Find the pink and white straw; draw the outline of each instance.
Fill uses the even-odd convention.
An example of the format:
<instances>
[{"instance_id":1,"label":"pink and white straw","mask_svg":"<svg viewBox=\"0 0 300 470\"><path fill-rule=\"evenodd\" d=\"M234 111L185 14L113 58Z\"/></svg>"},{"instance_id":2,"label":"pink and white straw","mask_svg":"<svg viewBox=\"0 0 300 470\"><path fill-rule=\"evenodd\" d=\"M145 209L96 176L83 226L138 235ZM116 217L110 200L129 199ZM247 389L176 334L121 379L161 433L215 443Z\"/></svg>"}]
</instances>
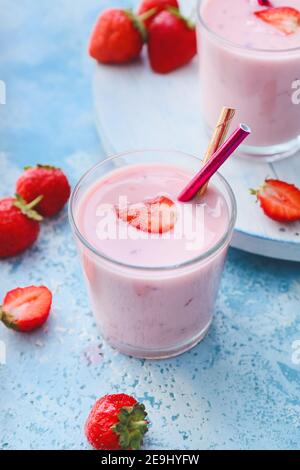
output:
<instances>
[{"instance_id":1,"label":"pink and white straw","mask_svg":"<svg viewBox=\"0 0 300 470\"><path fill-rule=\"evenodd\" d=\"M193 178L178 196L178 200L181 202L189 202L209 180L212 176L238 147L251 132L251 129L245 124L240 124L238 128L234 131L221 147L219 147L209 160Z\"/></svg>"}]
</instances>

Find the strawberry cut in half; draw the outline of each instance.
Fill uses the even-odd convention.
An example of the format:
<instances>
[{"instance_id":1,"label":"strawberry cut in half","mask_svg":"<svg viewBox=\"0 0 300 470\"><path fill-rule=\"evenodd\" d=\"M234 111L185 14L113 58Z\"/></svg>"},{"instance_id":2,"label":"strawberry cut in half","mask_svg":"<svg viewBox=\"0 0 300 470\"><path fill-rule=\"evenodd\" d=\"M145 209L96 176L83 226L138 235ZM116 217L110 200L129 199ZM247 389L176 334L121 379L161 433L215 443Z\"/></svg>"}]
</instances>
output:
<instances>
[{"instance_id":1,"label":"strawberry cut in half","mask_svg":"<svg viewBox=\"0 0 300 470\"><path fill-rule=\"evenodd\" d=\"M0 318L7 327L23 332L29 332L42 326L48 318L52 302L52 294L48 288L44 286L31 286L23 288L17 288L7 293L4 299L2 307L0 307Z\"/></svg>"},{"instance_id":2,"label":"strawberry cut in half","mask_svg":"<svg viewBox=\"0 0 300 470\"><path fill-rule=\"evenodd\" d=\"M269 8L264 10L258 11L254 13L258 18L267 23L273 26L286 35L295 34L300 26L300 11L294 8L290 7L277 7L275 8Z\"/></svg>"},{"instance_id":3,"label":"strawberry cut in half","mask_svg":"<svg viewBox=\"0 0 300 470\"><path fill-rule=\"evenodd\" d=\"M295 186L279 180L273 179L266 179L264 184L259 190L250 190L252 194L256 195L265 214L273 220L281 222L292 222L300 220L300 190Z\"/></svg>"},{"instance_id":4,"label":"strawberry cut in half","mask_svg":"<svg viewBox=\"0 0 300 470\"><path fill-rule=\"evenodd\" d=\"M150 233L159 233L161 234L172 230L177 220L177 211L175 203L171 199L166 196L158 196L152 199L148 199L141 203L130 204L126 207L122 207L118 206L115 208L118 218L129 224L139 230Z\"/></svg>"}]
</instances>

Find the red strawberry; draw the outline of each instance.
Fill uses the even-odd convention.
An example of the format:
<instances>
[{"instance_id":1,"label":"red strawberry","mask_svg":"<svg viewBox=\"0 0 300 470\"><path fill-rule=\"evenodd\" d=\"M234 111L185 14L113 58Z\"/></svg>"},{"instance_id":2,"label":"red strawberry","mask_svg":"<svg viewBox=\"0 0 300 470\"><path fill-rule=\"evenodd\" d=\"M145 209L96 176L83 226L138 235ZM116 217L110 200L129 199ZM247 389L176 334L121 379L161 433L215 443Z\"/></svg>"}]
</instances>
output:
<instances>
[{"instance_id":1,"label":"red strawberry","mask_svg":"<svg viewBox=\"0 0 300 470\"><path fill-rule=\"evenodd\" d=\"M148 28L151 23L155 17L156 16L162 11L171 6L179 9L179 5L177 0L143 0L140 5L138 9L138 13L139 15L143 15L147 12L151 10L153 10L153 14L148 18L144 21L145 26Z\"/></svg>"},{"instance_id":2,"label":"red strawberry","mask_svg":"<svg viewBox=\"0 0 300 470\"><path fill-rule=\"evenodd\" d=\"M63 207L68 200L71 191L69 183L63 172L58 168L47 165L38 165L35 167L26 167L24 172L17 181L16 188L17 193L21 195L26 201L31 201L40 195L43 196L36 208L39 213L46 217L51 217L58 213Z\"/></svg>"},{"instance_id":3,"label":"red strawberry","mask_svg":"<svg viewBox=\"0 0 300 470\"><path fill-rule=\"evenodd\" d=\"M162 11L152 22L149 28L148 45L148 52L151 66L154 71L158 73L168 73L188 63L195 55L197 51L196 34L195 27L192 23L181 16L178 9L168 7L168 11Z\"/></svg>"},{"instance_id":4,"label":"red strawberry","mask_svg":"<svg viewBox=\"0 0 300 470\"><path fill-rule=\"evenodd\" d=\"M140 449L144 436L148 429L148 423L146 419L147 414L144 405L137 402L135 398L125 394L116 394L112 395L107 395L99 399L94 405L85 424L85 433L88 440L93 447L99 450L136 450Z\"/></svg>"},{"instance_id":5,"label":"red strawberry","mask_svg":"<svg viewBox=\"0 0 300 470\"><path fill-rule=\"evenodd\" d=\"M40 231L39 222L43 219L33 208L38 204L42 197L38 197L30 203L28 205L18 194L15 198L7 198L0 200L0 258L12 257L21 253L31 246L36 240Z\"/></svg>"},{"instance_id":6,"label":"red strawberry","mask_svg":"<svg viewBox=\"0 0 300 470\"><path fill-rule=\"evenodd\" d=\"M300 26L300 13L297 9L290 7L278 7L276 8L269 8L265 10L257 11L254 14L260 19L270 24L285 34L288 35L292 34L296 32Z\"/></svg>"},{"instance_id":7,"label":"red strawberry","mask_svg":"<svg viewBox=\"0 0 300 470\"><path fill-rule=\"evenodd\" d=\"M43 286L38 287L33 286L22 288L17 288L7 293L4 299L2 307L0 307L0 318L7 327L23 332L28 332L38 328L44 324L49 316L52 300L52 295L49 289Z\"/></svg>"},{"instance_id":8,"label":"red strawberry","mask_svg":"<svg viewBox=\"0 0 300 470\"><path fill-rule=\"evenodd\" d=\"M113 8L104 11L99 17L95 26L90 40L89 49L89 53L91 57L103 63L123 63L132 61L139 57L144 43L146 39L146 30L142 21L129 10L125 10Z\"/></svg>"},{"instance_id":9,"label":"red strawberry","mask_svg":"<svg viewBox=\"0 0 300 470\"><path fill-rule=\"evenodd\" d=\"M145 232L154 233L163 233L171 230L175 225L177 218L176 206L172 200L165 196L159 196L152 199L148 199L141 203L131 204L127 207L116 207L117 216L121 219L137 229Z\"/></svg>"},{"instance_id":10,"label":"red strawberry","mask_svg":"<svg viewBox=\"0 0 300 470\"><path fill-rule=\"evenodd\" d=\"M265 214L269 217L277 221L284 222L292 222L300 219L300 190L293 185L276 179L266 179L264 185L258 190L251 190L251 193L256 195Z\"/></svg>"}]
</instances>

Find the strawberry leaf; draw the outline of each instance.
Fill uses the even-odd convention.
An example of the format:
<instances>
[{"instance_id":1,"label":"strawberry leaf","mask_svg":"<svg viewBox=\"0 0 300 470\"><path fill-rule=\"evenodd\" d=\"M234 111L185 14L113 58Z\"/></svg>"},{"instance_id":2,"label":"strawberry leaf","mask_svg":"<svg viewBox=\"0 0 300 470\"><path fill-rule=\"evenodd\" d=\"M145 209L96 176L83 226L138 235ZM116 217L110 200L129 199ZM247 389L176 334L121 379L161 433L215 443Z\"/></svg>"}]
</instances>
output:
<instances>
[{"instance_id":1,"label":"strawberry leaf","mask_svg":"<svg viewBox=\"0 0 300 470\"><path fill-rule=\"evenodd\" d=\"M148 429L148 423L146 420L147 413L146 413L144 405L138 403L131 407L123 407L120 411L118 416L119 422L112 427L113 431L118 435L119 439L119 443L123 450L140 450L144 436Z\"/></svg>"}]
</instances>

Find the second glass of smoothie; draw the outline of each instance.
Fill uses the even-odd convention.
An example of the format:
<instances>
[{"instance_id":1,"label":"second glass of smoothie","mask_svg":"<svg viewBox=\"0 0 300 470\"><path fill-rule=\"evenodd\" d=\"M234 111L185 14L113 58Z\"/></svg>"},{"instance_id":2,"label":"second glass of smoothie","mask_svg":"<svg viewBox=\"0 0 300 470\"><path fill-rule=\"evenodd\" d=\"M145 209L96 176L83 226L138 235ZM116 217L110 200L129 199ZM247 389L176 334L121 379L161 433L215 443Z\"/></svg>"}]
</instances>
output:
<instances>
[{"instance_id":1,"label":"second glass of smoothie","mask_svg":"<svg viewBox=\"0 0 300 470\"><path fill-rule=\"evenodd\" d=\"M124 353L143 358L162 358L174 356L191 348L204 337L211 323L225 257L231 238L236 216L236 206L234 196L227 182L218 174L214 175L205 195L187 204L178 203L177 197L180 192L199 169L202 162L198 158L178 152L150 150L136 152L114 157L98 164L81 179L73 192L70 203L70 221L76 239L93 311L103 337L113 346ZM140 208L150 208L157 220L157 207L155 201L160 201L167 215L171 214L171 222L159 215L159 228L145 224ZM161 231L161 224L166 230Z\"/></svg>"},{"instance_id":2,"label":"second glass of smoothie","mask_svg":"<svg viewBox=\"0 0 300 470\"><path fill-rule=\"evenodd\" d=\"M264 160L271 161L292 155L299 150L300 140L300 104L296 94L300 84L300 25L293 34L286 34L259 18L255 13L266 10L257 0L200 0L198 6L198 29L201 90L205 121L209 131L213 129L221 106L226 105L237 109L238 120L247 122L253 131L247 142L247 145L241 146L241 153ZM272 0L273 7L291 7L300 11L300 0Z\"/></svg>"}]
</instances>

